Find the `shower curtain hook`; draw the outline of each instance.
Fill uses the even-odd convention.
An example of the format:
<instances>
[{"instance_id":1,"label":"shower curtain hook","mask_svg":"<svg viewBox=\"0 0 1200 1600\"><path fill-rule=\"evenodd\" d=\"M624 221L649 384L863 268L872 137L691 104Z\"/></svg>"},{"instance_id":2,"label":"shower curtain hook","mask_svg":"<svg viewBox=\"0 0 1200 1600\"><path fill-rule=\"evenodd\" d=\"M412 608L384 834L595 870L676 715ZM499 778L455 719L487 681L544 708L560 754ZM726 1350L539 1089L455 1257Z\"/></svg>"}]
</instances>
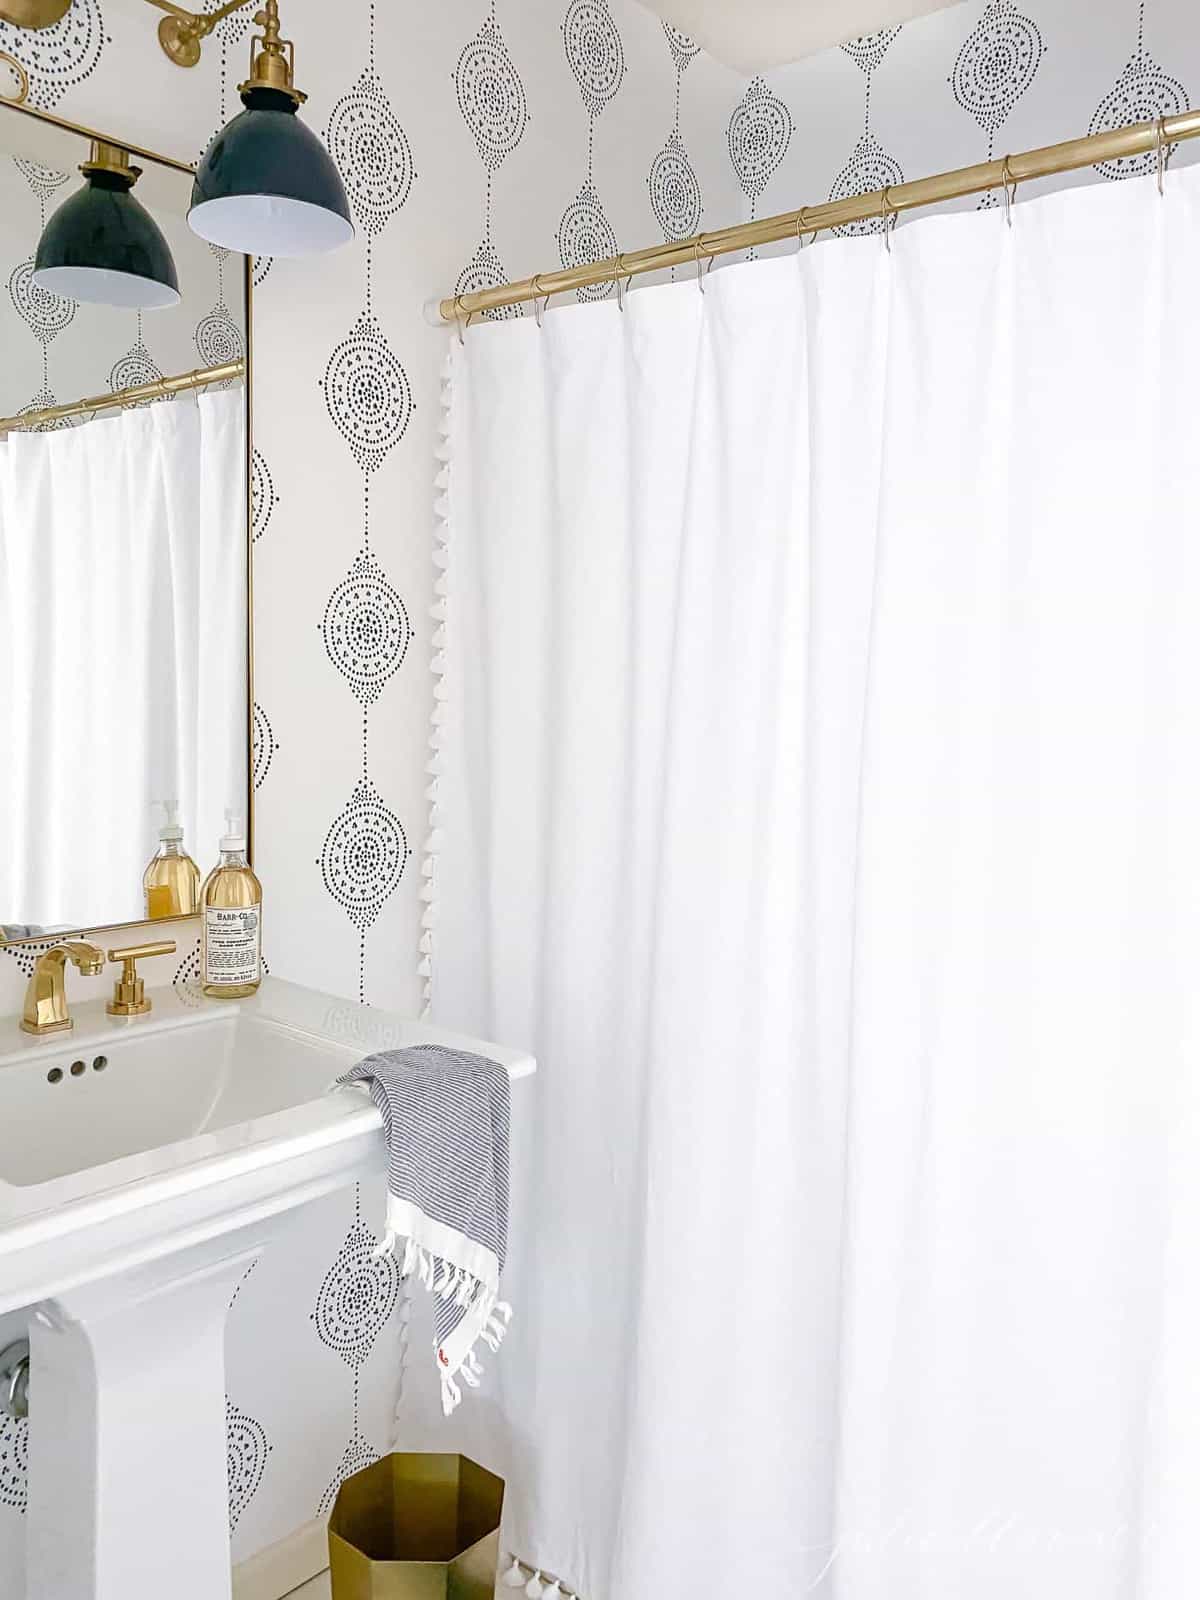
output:
<instances>
[{"instance_id":1,"label":"shower curtain hook","mask_svg":"<svg viewBox=\"0 0 1200 1600\"><path fill-rule=\"evenodd\" d=\"M540 331L543 326L543 316L545 308L541 301L540 274L536 274L531 281L535 322ZM548 304L549 297L547 294L546 300Z\"/></svg>"},{"instance_id":2,"label":"shower curtain hook","mask_svg":"<svg viewBox=\"0 0 1200 1600\"><path fill-rule=\"evenodd\" d=\"M881 216L885 247L889 256L891 253L891 234L897 214L890 201L890 186L886 186L881 192Z\"/></svg>"},{"instance_id":3,"label":"shower curtain hook","mask_svg":"<svg viewBox=\"0 0 1200 1600\"><path fill-rule=\"evenodd\" d=\"M802 207L796 217L796 231L798 252L806 248L804 235L807 231L807 207Z\"/></svg>"},{"instance_id":4,"label":"shower curtain hook","mask_svg":"<svg viewBox=\"0 0 1200 1600\"><path fill-rule=\"evenodd\" d=\"M1157 187L1160 197L1165 196L1165 175L1167 163L1165 116L1160 115L1155 123Z\"/></svg>"},{"instance_id":5,"label":"shower curtain hook","mask_svg":"<svg viewBox=\"0 0 1200 1600\"><path fill-rule=\"evenodd\" d=\"M454 297L454 317L457 328L460 345L465 345L463 313L461 307L461 294ZM466 322L469 326L469 316Z\"/></svg>"},{"instance_id":6,"label":"shower curtain hook","mask_svg":"<svg viewBox=\"0 0 1200 1600\"><path fill-rule=\"evenodd\" d=\"M615 278L618 308L623 313L624 311L624 295L627 284L623 281L625 277L623 255L619 253L616 260L618 270Z\"/></svg>"},{"instance_id":7,"label":"shower curtain hook","mask_svg":"<svg viewBox=\"0 0 1200 1600\"><path fill-rule=\"evenodd\" d=\"M1010 166L1010 156L1006 155L1003 160L1002 169L1002 180L1004 188L1005 202L1005 219L1008 227L1012 228L1012 211L1017 185L1016 181L1012 176Z\"/></svg>"},{"instance_id":8,"label":"shower curtain hook","mask_svg":"<svg viewBox=\"0 0 1200 1600\"><path fill-rule=\"evenodd\" d=\"M701 236L696 236L694 243L694 249L696 268L696 281L701 294L705 294L704 273L701 264L700 256L701 244Z\"/></svg>"}]
</instances>

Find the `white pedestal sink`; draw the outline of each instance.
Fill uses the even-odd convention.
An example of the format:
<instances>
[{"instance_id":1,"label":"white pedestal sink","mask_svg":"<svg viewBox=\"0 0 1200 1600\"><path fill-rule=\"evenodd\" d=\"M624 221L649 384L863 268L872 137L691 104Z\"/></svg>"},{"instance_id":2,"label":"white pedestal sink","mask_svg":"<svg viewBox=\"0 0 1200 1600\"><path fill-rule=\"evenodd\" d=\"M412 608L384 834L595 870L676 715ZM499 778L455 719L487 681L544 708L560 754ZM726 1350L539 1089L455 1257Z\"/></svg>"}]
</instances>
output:
<instances>
[{"instance_id":1,"label":"white pedestal sink","mask_svg":"<svg viewBox=\"0 0 1200 1600\"><path fill-rule=\"evenodd\" d=\"M75 1030L33 1041L12 1028L0 1038L0 1313L27 1310L31 1350L27 1600L224 1600L230 1589L224 1394L224 1319L236 1282L293 1208L386 1165L379 1115L360 1091L326 1093L338 1073L371 1050L422 1042L450 1043L498 1059L515 1078L535 1070L529 1056L268 979L253 1000L207 1003L156 990L150 1016L126 1021L107 1017L100 1000L75 1006Z\"/></svg>"}]
</instances>

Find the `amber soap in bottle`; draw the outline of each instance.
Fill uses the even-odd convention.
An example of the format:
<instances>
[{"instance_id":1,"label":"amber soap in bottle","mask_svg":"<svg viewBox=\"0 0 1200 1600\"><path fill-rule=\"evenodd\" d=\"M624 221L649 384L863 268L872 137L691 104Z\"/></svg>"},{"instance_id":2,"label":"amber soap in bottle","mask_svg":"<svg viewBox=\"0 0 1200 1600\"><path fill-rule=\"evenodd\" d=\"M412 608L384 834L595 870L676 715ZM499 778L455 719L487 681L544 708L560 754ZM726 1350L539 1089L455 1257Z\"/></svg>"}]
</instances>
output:
<instances>
[{"instance_id":1,"label":"amber soap in bottle","mask_svg":"<svg viewBox=\"0 0 1200 1600\"><path fill-rule=\"evenodd\" d=\"M201 980L203 993L209 997L233 999L246 997L256 992L261 980L261 924L262 892L260 882L248 864L245 838L241 819L227 812L228 832L220 841L220 860L205 880L201 892Z\"/></svg>"},{"instance_id":2,"label":"amber soap in bottle","mask_svg":"<svg viewBox=\"0 0 1200 1600\"><path fill-rule=\"evenodd\" d=\"M143 879L145 914L147 920L194 914L199 908L200 870L183 846L183 830L178 820L178 808L174 802L160 802L165 812L165 825L160 829L158 850L148 863Z\"/></svg>"}]
</instances>

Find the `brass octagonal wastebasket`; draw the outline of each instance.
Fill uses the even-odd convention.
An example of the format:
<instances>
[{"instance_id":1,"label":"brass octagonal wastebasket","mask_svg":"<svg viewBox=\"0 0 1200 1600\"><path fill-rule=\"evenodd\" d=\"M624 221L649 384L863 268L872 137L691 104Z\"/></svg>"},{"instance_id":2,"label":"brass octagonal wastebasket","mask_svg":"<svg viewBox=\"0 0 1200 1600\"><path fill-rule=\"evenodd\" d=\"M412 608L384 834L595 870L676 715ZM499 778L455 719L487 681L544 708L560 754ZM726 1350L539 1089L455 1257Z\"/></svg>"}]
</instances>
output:
<instances>
[{"instance_id":1,"label":"brass octagonal wastebasket","mask_svg":"<svg viewBox=\"0 0 1200 1600\"><path fill-rule=\"evenodd\" d=\"M332 1600L493 1600L499 1559L499 1534L505 1482L462 1455L395 1452L343 1481L328 1524Z\"/></svg>"}]
</instances>

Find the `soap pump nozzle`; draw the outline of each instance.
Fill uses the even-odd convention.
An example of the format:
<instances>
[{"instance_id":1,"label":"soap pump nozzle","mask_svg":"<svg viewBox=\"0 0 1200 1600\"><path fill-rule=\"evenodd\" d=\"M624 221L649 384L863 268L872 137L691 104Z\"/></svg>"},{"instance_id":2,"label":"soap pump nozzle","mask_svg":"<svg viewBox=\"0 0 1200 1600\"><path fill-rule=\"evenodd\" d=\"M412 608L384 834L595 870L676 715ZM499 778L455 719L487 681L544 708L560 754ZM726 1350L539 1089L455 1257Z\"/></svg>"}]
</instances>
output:
<instances>
[{"instance_id":1,"label":"soap pump nozzle","mask_svg":"<svg viewBox=\"0 0 1200 1600\"><path fill-rule=\"evenodd\" d=\"M181 842L183 838L183 829L179 821L179 809L178 802L174 800L161 800L154 803L164 812L164 822L159 831L159 837L162 842Z\"/></svg>"},{"instance_id":2,"label":"soap pump nozzle","mask_svg":"<svg viewBox=\"0 0 1200 1600\"><path fill-rule=\"evenodd\" d=\"M219 848L224 853L244 853L246 846L245 828L243 816L231 809L226 809L226 832L219 841Z\"/></svg>"}]
</instances>

